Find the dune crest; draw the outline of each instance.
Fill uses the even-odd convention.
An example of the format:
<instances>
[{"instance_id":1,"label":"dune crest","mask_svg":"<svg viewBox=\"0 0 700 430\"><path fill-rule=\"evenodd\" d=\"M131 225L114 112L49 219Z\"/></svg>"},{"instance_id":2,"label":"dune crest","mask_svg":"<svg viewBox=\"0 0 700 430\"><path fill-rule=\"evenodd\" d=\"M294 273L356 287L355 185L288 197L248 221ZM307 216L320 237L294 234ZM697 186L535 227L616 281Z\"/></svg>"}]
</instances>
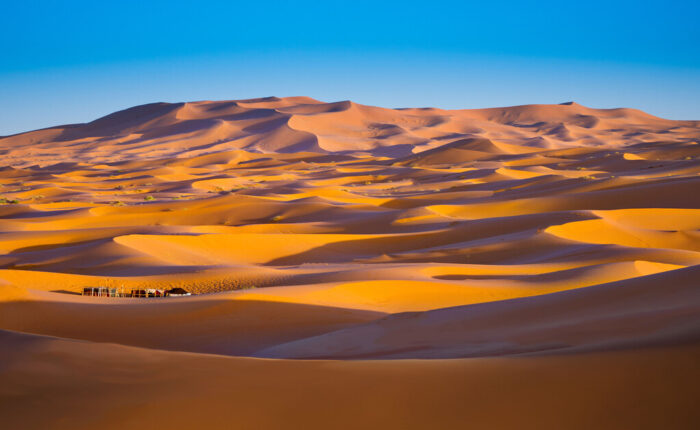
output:
<instances>
[{"instance_id":1,"label":"dune crest","mask_svg":"<svg viewBox=\"0 0 700 430\"><path fill-rule=\"evenodd\" d=\"M54 127L0 138L0 150L4 151L0 166L26 167L56 165L55 151L60 151L62 162L114 163L128 160L183 157L223 151L242 150L263 153L288 153L306 151L325 153L354 153L377 156L405 156L464 139L478 138L495 140L523 151L530 150L605 146L618 148L655 141L690 141L699 139L697 122L664 120L634 109L593 109L574 103L555 105L529 105L501 108L462 110L418 109L391 109L362 105L347 101L325 103L305 97L266 98L261 99L175 103L153 103L119 111L88 123ZM639 157L632 152L624 157Z\"/></svg>"}]
</instances>

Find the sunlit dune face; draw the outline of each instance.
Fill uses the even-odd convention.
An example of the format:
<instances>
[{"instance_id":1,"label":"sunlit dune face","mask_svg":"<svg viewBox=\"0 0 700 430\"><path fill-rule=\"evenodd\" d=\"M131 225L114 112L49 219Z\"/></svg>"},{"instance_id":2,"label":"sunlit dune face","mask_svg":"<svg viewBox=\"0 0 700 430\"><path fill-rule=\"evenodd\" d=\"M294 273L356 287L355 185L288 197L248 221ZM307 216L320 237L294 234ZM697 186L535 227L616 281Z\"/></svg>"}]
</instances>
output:
<instances>
[{"instance_id":1,"label":"sunlit dune face","mask_svg":"<svg viewBox=\"0 0 700 430\"><path fill-rule=\"evenodd\" d=\"M543 283L531 292L527 278L548 265L555 271L639 261L685 266L697 263L699 133L696 123L664 120L631 109L598 110L576 105L536 105L497 109L450 111L434 109L393 110L342 102L328 104L305 98L144 105L113 114L88 124L27 133L0 139L3 154L0 251L5 280L33 289L77 291L90 283L161 285L182 274L177 283L199 293L241 288L237 276L256 286L374 280L436 282L423 268L435 264L519 268L499 281L500 268L487 277L461 269L441 274L441 281L465 291L442 304L458 305L534 294L604 282L609 276L574 282ZM524 286L502 296L491 282ZM400 309L426 309L422 297ZM614 279L634 277L636 273L616 269ZM387 287L363 288L364 294L382 294ZM38 286L33 273L42 276Z\"/></svg>"},{"instance_id":2,"label":"sunlit dune face","mask_svg":"<svg viewBox=\"0 0 700 430\"><path fill-rule=\"evenodd\" d=\"M563 385L535 364L567 362L546 354L611 354L604 367L607 376L638 365L620 349L669 347L677 355L698 339L700 236L700 129L697 122L664 120L630 109L597 110L574 104L452 111L436 109L386 109L347 102L327 103L300 98L142 105L86 124L25 133L0 139L0 329L122 346L7 337L20 352L35 342L71 370L75 365L74 349L127 373L137 361L157 377L152 393L164 394L166 378L146 356L170 366L194 366L186 380L202 378L219 387L207 370L212 365L226 381L245 380L240 365L282 376L271 383L289 394L291 383L284 375L326 372L361 396L366 375L389 374L385 364L345 361L411 359L393 368L399 376L422 375L408 384L420 393L446 386L446 374L458 374L459 384L447 391L462 399L467 380L480 382L467 357L534 356L515 365L489 358L479 361L487 373L537 368L548 385ZM78 296L86 286L124 289L181 288L196 294L190 297L147 299ZM658 370L669 363L650 351L644 365ZM583 375L596 373L584 358L574 358ZM119 404L123 392L115 390L107 398ZM291 359L339 360L299 364ZM71 386L65 378L55 386ZM447 358L463 361L426 361Z\"/></svg>"}]
</instances>

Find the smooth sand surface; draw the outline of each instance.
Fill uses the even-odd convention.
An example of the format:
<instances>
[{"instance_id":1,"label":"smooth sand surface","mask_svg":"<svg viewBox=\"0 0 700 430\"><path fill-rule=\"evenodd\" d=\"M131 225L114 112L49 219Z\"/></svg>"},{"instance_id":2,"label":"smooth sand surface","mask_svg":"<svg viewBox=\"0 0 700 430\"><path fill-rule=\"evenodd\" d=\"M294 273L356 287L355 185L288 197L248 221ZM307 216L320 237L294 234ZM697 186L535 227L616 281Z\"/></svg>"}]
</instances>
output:
<instances>
[{"instance_id":1,"label":"smooth sand surface","mask_svg":"<svg viewBox=\"0 0 700 430\"><path fill-rule=\"evenodd\" d=\"M0 138L0 424L9 428L548 428L698 428L700 415L695 406L700 376L700 121L669 121L631 109L592 109L575 103L472 110L387 109L348 102L325 103L305 97L143 105L86 123L57 127ZM101 298L78 295L87 285L129 289L184 287L196 296L164 299Z\"/></svg>"},{"instance_id":2,"label":"smooth sand surface","mask_svg":"<svg viewBox=\"0 0 700 430\"><path fill-rule=\"evenodd\" d=\"M408 429L447 428L530 429L553 428L583 429L658 428L691 429L698 416L696 401L700 391L696 380L689 378L697 369L700 351L697 345L529 358L458 359L452 360L343 361L268 360L158 351L108 344L88 343L0 331L0 343L10 352L0 357L0 413L7 428L47 428L58 429L91 428L119 429L126 428L265 428L318 429L393 428Z\"/></svg>"}]
</instances>

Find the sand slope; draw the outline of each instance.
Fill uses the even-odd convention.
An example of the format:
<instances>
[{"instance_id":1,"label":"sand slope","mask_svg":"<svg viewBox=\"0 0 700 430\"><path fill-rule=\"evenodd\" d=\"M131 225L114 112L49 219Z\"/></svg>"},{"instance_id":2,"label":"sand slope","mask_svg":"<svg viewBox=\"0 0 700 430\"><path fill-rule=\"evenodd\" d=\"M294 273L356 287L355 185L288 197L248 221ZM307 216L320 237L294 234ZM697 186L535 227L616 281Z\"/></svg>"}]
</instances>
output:
<instances>
[{"instance_id":1,"label":"sand slope","mask_svg":"<svg viewBox=\"0 0 700 430\"><path fill-rule=\"evenodd\" d=\"M9 428L108 429L164 427L176 429L199 427L213 429L238 428L269 428L350 429L367 426L398 429L451 428L486 428L653 429L661 428L692 429L699 418L695 400L700 393L696 380L689 378L696 370L700 352L696 346L675 347L664 350L638 350L530 358L439 360L358 361L264 360L146 350L115 345L78 342L0 331L0 345L11 353L0 357L0 413Z\"/></svg>"},{"instance_id":2,"label":"sand slope","mask_svg":"<svg viewBox=\"0 0 700 430\"><path fill-rule=\"evenodd\" d=\"M440 358L533 354L569 353L573 351L603 350L664 345L694 344L700 341L700 289L696 286L700 275L700 266L666 273L562 292L515 300L441 309L420 313L400 313L365 324L270 348L256 354L265 357L304 358L405 358L409 357Z\"/></svg>"}]
</instances>

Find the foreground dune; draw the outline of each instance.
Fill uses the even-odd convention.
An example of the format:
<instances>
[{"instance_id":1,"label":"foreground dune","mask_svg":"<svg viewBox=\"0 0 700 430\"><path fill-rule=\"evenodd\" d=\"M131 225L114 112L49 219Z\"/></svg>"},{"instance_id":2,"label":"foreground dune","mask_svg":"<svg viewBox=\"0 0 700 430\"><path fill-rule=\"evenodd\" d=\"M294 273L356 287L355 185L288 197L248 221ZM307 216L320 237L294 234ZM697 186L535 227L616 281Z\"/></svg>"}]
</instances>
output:
<instances>
[{"instance_id":1,"label":"foreground dune","mask_svg":"<svg viewBox=\"0 0 700 430\"><path fill-rule=\"evenodd\" d=\"M363 427L415 429L434 428L510 428L533 429L565 427L571 429L667 428L690 429L699 416L694 401L700 393L696 381L688 377L696 372L700 351L697 346L682 346L656 350L643 349L532 358L372 361L317 361L271 360L154 351L115 345L78 342L0 331L0 342L11 352L0 359L4 384L0 385L0 412L8 428L103 428L107 429L163 427L172 428L330 428L349 429Z\"/></svg>"},{"instance_id":2,"label":"foreground dune","mask_svg":"<svg viewBox=\"0 0 700 430\"><path fill-rule=\"evenodd\" d=\"M700 378L700 271L700 121L670 121L629 109L592 109L574 103L474 110L386 109L347 102L326 103L303 97L143 105L89 122L0 137L0 338L0 416L9 428L231 428L343 428L356 428L369 422L380 428L698 428L700 417L693 404ZM91 285L130 289L182 287L198 295L164 299L84 297L78 294Z\"/></svg>"}]
</instances>

